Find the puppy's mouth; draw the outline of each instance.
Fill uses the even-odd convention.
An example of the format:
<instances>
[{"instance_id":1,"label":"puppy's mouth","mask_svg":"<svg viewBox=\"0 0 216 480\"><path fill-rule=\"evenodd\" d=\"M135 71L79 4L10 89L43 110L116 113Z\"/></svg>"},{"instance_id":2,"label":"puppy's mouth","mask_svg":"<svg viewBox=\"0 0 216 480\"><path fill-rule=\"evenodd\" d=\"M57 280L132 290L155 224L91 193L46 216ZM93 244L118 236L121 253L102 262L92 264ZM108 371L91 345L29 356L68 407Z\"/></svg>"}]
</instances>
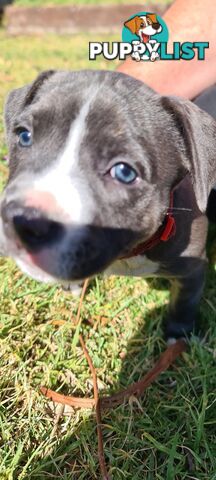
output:
<instances>
[{"instance_id":1,"label":"puppy's mouth","mask_svg":"<svg viewBox=\"0 0 216 480\"><path fill-rule=\"evenodd\" d=\"M29 253L21 243L18 238L13 239L6 235L4 230L2 227L2 221L0 216L0 255L5 257L9 257L13 258L16 263L23 273L32 278L38 281L46 283L54 283L59 282L59 279L45 271L42 264L38 263L36 258L34 258L34 254Z\"/></svg>"},{"instance_id":2,"label":"puppy's mouth","mask_svg":"<svg viewBox=\"0 0 216 480\"><path fill-rule=\"evenodd\" d=\"M143 43L147 43L150 41L151 37L152 36L153 36L160 33L162 30L162 29L161 25L157 23L158 24L149 25L149 26L142 29L140 31Z\"/></svg>"},{"instance_id":3,"label":"puppy's mouth","mask_svg":"<svg viewBox=\"0 0 216 480\"><path fill-rule=\"evenodd\" d=\"M60 281L60 279L56 278L53 276L47 273L44 269L40 267L31 255L26 254L25 250L22 254L14 258L18 266L21 270L23 273L39 282L48 283L52 284L61 282Z\"/></svg>"},{"instance_id":4,"label":"puppy's mouth","mask_svg":"<svg viewBox=\"0 0 216 480\"><path fill-rule=\"evenodd\" d=\"M88 277L92 277L102 272L112 264L116 260L126 254L139 241L139 235L130 230L122 229L95 227L97 226L85 226L69 229L61 239L49 245L47 244L42 247L34 248L28 248L27 246L16 241L16 237L10 238L7 237L7 244L8 250L6 255L12 256L19 267L24 273L38 281L46 283L64 283L81 281Z\"/></svg>"},{"instance_id":5,"label":"puppy's mouth","mask_svg":"<svg viewBox=\"0 0 216 480\"><path fill-rule=\"evenodd\" d=\"M23 272L37 280L47 283L52 283L80 281L98 274L104 271L115 261L122 258L141 242L147 240L145 236L148 231L148 237L156 231L155 222L149 217L146 225L145 232L119 226L100 226L101 218L96 216L93 223L89 224L72 222L68 223L55 219L54 215L46 216L40 210L27 207L23 208L18 202L14 206L13 202L3 202L1 211L2 215L1 222L0 239L4 237L7 248L6 256L11 256L16 262Z\"/></svg>"},{"instance_id":6,"label":"puppy's mouth","mask_svg":"<svg viewBox=\"0 0 216 480\"><path fill-rule=\"evenodd\" d=\"M150 36L142 32L141 33L143 43L148 43L150 39Z\"/></svg>"}]
</instances>

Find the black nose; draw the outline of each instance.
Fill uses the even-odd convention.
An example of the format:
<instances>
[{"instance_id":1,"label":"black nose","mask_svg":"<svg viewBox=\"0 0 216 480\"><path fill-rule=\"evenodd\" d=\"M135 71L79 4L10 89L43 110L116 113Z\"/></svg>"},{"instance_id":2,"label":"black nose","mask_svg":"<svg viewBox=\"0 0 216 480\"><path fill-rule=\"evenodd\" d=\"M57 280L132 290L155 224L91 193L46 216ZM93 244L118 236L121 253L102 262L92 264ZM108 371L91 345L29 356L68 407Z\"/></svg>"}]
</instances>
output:
<instances>
[{"instance_id":1,"label":"black nose","mask_svg":"<svg viewBox=\"0 0 216 480\"><path fill-rule=\"evenodd\" d=\"M160 28L160 24L158 23L153 23L152 26L155 30L158 30Z\"/></svg>"},{"instance_id":2,"label":"black nose","mask_svg":"<svg viewBox=\"0 0 216 480\"><path fill-rule=\"evenodd\" d=\"M10 237L16 234L28 250L33 251L41 249L46 246L49 246L58 241L63 234L64 228L62 224L47 218L43 212L35 208L24 207L17 202L13 201L2 205L2 216L6 232Z\"/></svg>"}]
</instances>

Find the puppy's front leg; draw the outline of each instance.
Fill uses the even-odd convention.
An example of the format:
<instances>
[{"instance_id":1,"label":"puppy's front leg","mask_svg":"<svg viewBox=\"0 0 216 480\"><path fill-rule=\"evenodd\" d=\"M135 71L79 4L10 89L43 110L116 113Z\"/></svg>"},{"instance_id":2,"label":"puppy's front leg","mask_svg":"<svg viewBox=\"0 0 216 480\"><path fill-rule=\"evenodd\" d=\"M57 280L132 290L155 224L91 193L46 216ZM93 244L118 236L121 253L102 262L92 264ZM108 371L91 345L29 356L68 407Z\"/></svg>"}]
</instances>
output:
<instances>
[{"instance_id":1,"label":"puppy's front leg","mask_svg":"<svg viewBox=\"0 0 216 480\"><path fill-rule=\"evenodd\" d=\"M179 278L171 281L171 297L168 317L165 328L166 338L178 338L190 334L194 329L197 316L197 309L203 292L205 276L205 266L204 261L201 260L199 266L192 273L185 277Z\"/></svg>"}]
</instances>

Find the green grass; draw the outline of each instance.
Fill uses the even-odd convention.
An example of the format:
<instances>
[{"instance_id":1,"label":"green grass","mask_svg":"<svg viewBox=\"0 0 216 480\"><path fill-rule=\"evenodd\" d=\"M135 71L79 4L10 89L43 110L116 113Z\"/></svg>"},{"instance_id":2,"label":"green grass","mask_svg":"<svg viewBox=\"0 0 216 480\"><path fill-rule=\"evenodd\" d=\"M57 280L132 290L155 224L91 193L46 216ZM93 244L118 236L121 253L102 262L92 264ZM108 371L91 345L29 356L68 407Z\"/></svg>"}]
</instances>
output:
<instances>
[{"instance_id":1,"label":"green grass","mask_svg":"<svg viewBox=\"0 0 216 480\"><path fill-rule=\"evenodd\" d=\"M29 7L38 6L51 6L55 5L59 6L75 4L76 5L90 5L95 4L99 5L110 4L114 4L118 5L123 4L138 4L137 0L106 0L104 3L104 0L17 0L13 3L17 6L25 6ZM156 0L151 0L150 4L159 3L162 5L165 4L171 3L171 1L169 0L160 0L160 3Z\"/></svg>"},{"instance_id":2,"label":"green grass","mask_svg":"<svg viewBox=\"0 0 216 480\"><path fill-rule=\"evenodd\" d=\"M43 398L39 391L39 385L45 385L66 394L92 395L91 375L77 339L77 331L73 322L79 301L60 288L45 286L27 278L17 269L12 260L0 259L0 388L1 394L0 417L1 446L0 453L0 480L36 480L63 479L84 480L99 479L95 419L94 412L73 409L68 407L64 410ZM215 399L216 383L216 327L215 268L213 263L209 271L204 297L201 306L202 326L207 334L202 344L194 339L191 343L191 349L153 385L149 388L140 403L131 402L103 415L105 450L106 458L113 480L129 479L134 480L216 480L216 403ZM162 335L162 322L169 296L167 282L154 280L110 278L95 280L89 289L83 306L81 330L98 373L101 391L111 392L139 379L153 364L158 355L165 347ZM47 68L113 68L114 64L103 61L88 63L88 42L92 36L59 37L53 36L8 38L1 31L0 82L0 103L2 111L3 99L9 90L32 80L40 70ZM1 114L0 131L1 158L6 154ZM5 164L0 162L1 184L5 183L6 177ZM65 322L61 325L54 325L61 320Z\"/></svg>"}]
</instances>

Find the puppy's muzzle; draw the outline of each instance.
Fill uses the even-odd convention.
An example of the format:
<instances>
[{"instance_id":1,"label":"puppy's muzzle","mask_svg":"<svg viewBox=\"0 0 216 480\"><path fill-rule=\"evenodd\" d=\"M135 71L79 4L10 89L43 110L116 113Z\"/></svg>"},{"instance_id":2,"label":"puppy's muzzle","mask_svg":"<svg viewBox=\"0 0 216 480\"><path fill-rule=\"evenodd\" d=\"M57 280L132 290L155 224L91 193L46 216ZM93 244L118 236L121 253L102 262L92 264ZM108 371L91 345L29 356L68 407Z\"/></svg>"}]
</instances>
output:
<instances>
[{"instance_id":1,"label":"puppy's muzzle","mask_svg":"<svg viewBox=\"0 0 216 480\"><path fill-rule=\"evenodd\" d=\"M134 241L137 235L131 230L90 225L81 225L70 223L64 223L64 219L59 217L54 218L55 212L44 210L40 207L26 206L22 200L9 200L5 198L2 202L1 209L2 226L9 255L13 257L24 272L37 279L49 282L51 278L63 281L77 281L96 274L102 271L115 259L124 253ZM50 277L45 278L41 271Z\"/></svg>"},{"instance_id":2,"label":"puppy's muzzle","mask_svg":"<svg viewBox=\"0 0 216 480\"><path fill-rule=\"evenodd\" d=\"M2 209L2 217L5 231L8 237L17 242L15 243L22 244L28 251L33 252L38 251L45 247L50 247L53 243L58 241L63 237L64 231L64 226L60 223L47 218L40 210L35 208L22 206L21 204L16 201L11 201L8 203L3 202Z\"/></svg>"}]
</instances>

